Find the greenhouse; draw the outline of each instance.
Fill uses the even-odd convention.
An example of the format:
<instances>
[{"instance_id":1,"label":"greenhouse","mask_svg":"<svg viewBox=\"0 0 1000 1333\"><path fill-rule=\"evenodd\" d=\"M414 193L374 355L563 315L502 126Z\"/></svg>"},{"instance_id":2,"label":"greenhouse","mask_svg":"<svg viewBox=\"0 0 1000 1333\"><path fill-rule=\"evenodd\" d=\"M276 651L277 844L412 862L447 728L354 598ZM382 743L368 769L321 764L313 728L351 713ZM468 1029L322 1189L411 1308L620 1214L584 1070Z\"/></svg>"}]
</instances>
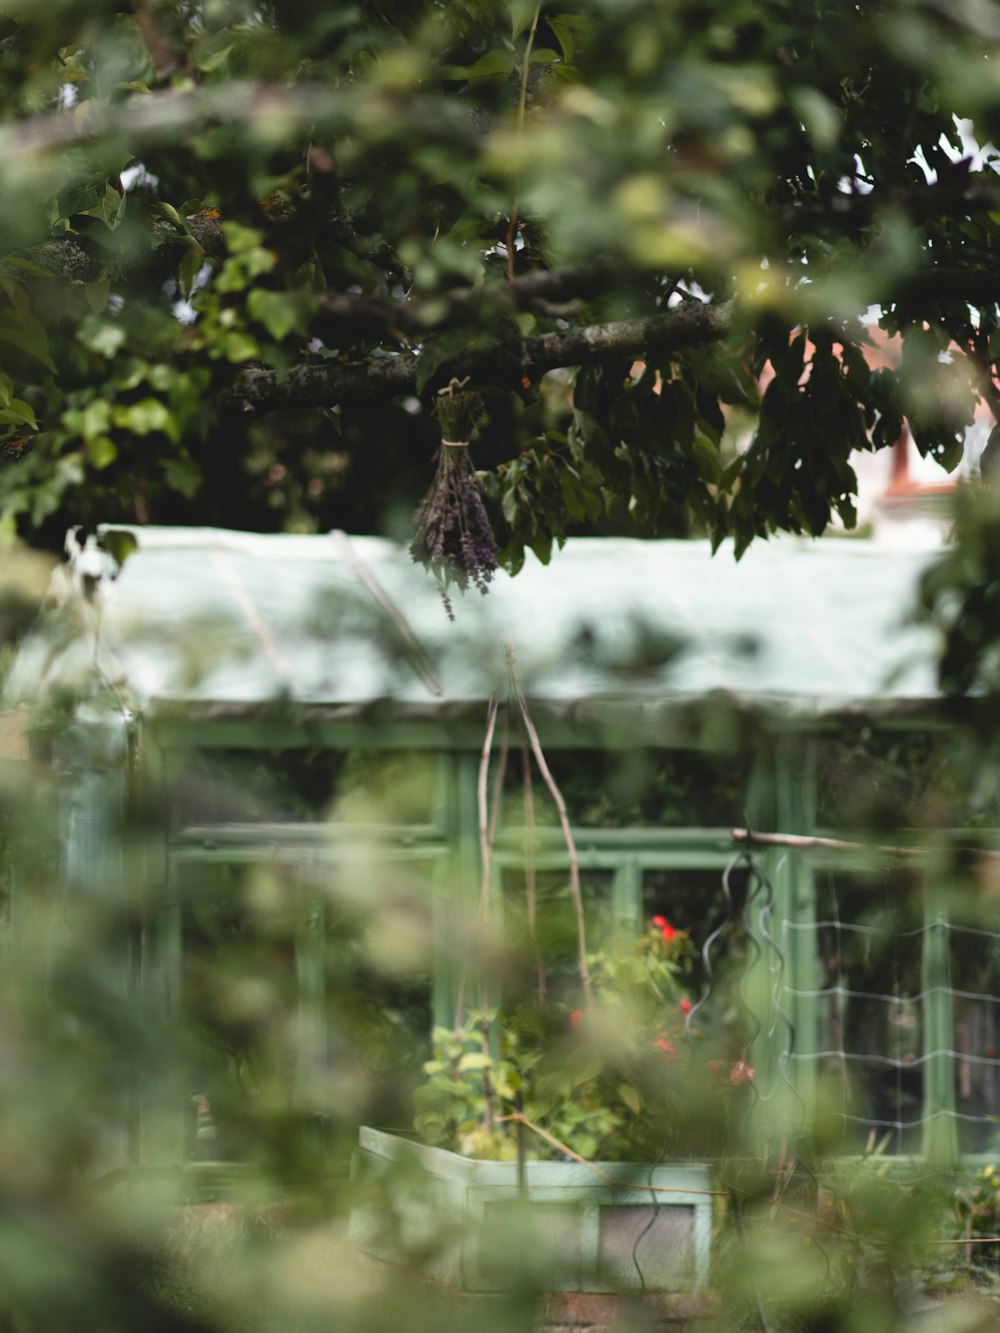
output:
<instances>
[{"instance_id":1,"label":"greenhouse","mask_svg":"<svg viewBox=\"0 0 1000 1333\"><path fill-rule=\"evenodd\" d=\"M960 856L991 846L990 814L968 815L950 778L929 633L907 621L926 553L853 541L757 543L739 563L702 543L571 539L546 568L531 560L514 581L499 575L488 596L456 597L452 624L432 580L396 546L380 539L136 528L75 541L8 679L7 708L29 740L20 760L55 773L62 891L71 915L96 896L134 904L117 969L119 992L167 1033L173 1016L221 1003L205 983L206 968L227 959L247 979L246 994L206 1040L190 1042L169 1094L135 1093L115 1152L130 1165L242 1157L232 1070L254 1024L279 1028L289 1061L263 1077L293 1085L300 1105L349 1104L358 1073L329 1006L348 995L371 1081L387 1074L381 1126L408 1129L433 1030L452 1028L470 995L467 925L482 897L497 937L525 938L524 891L531 880L539 981L565 1009L578 1012L571 871L576 872L590 950L647 930L652 919L689 941L686 1009L708 997L720 967L744 968L755 1016L731 1054L778 1119L808 1126L821 1099L839 1152L871 1150L948 1167L992 1146L1000 1071L998 910L948 896ZM381 971L360 948L365 910L380 903ZM267 978L286 989L288 1011L258 1012L253 985ZM521 701L549 777L530 775L531 746L516 741ZM9 928L15 943L22 911L15 882ZM201 1119L164 1113L196 1101ZM495 794L484 831L484 791Z\"/></svg>"}]
</instances>

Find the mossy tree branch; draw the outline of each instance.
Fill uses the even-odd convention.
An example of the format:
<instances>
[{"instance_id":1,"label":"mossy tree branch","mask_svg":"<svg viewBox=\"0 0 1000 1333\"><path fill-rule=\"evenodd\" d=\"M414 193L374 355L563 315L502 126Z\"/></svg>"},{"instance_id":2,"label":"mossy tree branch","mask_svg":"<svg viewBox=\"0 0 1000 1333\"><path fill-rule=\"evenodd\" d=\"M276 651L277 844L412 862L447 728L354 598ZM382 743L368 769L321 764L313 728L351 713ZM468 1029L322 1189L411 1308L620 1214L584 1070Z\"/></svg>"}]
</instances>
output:
<instances>
[{"instance_id":1,"label":"mossy tree branch","mask_svg":"<svg viewBox=\"0 0 1000 1333\"><path fill-rule=\"evenodd\" d=\"M670 311L643 318L582 327L531 337L481 342L440 365L426 383L433 389L453 376L468 376L479 386L512 387L557 368L579 366L619 357L668 352L723 339L732 327L733 303L708 304L685 302ZM362 402L415 393L420 379L421 352L404 352L394 355L373 355L361 363L316 362L294 368L283 378L271 369L250 367L240 373L219 402L224 410L252 413Z\"/></svg>"}]
</instances>

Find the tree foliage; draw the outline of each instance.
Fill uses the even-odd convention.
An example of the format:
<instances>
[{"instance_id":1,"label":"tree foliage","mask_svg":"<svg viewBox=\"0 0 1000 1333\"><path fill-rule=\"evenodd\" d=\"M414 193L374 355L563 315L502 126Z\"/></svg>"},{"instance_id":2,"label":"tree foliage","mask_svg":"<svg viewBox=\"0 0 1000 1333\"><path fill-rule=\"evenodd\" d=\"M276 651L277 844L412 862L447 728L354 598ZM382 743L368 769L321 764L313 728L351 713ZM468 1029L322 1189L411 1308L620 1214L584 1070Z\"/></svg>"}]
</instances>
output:
<instances>
[{"instance_id":1,"label":"tree foliage","mask_svg":"<svg viewBox=\"0 0 1000 1333\"><path fill-rule=\"evenodd\" d=\"M834 513L850 524L856 483L849 452L891 444L906 414L921 450L954 467L977 400L997 404L1000 194L992 148L1000 115L997 10L981 0L885 0L873 5L785 0L545 0L340 4L41 0L5 5L0 23L0 187L7 202L0 226L0 523L46 539L74 520L203 521L245 526L403 530L430 477L437 432L428 407L451 376L469 376L487 410L473 447L505 563L515 569L529 545L544 558L567 531L705 532L745 543L775 530L821 533ZM903 336L899 369L870 369L862 315L877 303L883 330ZM733 447L734 423L753 429L749 448Z\"/></svg>"}]
</instances>

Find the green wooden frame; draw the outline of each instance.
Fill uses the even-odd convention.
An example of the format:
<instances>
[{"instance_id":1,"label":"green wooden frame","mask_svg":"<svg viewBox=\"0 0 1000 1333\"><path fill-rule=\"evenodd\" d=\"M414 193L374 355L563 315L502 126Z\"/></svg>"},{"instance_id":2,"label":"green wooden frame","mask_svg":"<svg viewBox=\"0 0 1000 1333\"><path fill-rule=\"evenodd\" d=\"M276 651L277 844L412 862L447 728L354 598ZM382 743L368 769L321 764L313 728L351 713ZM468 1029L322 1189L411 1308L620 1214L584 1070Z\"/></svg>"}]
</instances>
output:
<instances>
[{"instance_id":1,"label":"green wooden frame","mask_svg":"<svg viewBox=\"0 0 1000 1333\"><path fill-rule=\"evenodd\" d=\"M463 715L453 726L429 719L375 729L360 720L297 722L287 716L268 720L219 719L209 722L147 725L140 734L143 781L153 802L168 784L172 757L192 743L201 748L293 748L304 745L437 750L440 756L439 797L431 824L408 828L379 828L388 856L446 866L432 887L435 938L441 943L434 962L433 1009L435 1023L451 1024L458 982L454 962L455 892L474 902L480 879L476 794L482 730ZM175 1003L180 974L180 918L173 867L186 859L230 861L309 850L329 860L356 830L327 825L192 828L161 842L149 837L141 874L153 886L136 986L154 1009ZM807 928L816 921L816 876L827 864L844 866L847 861L820 853L771 849L755 854L774 885L775 912L802 927L789 933L784 961L784 1007L794 1028L796 1060L786 1069L809 1118L815 1110L819 1035L819 970L815 934ZM613 871L614 915L624 925L641 926L641 879L644 869L722 870L737 851L727 829L576 829L580 867ZM943 1168L958 1163L947 930L929 929L924 936L922 971L924 1047L924 1158ZM747 796L757 826L780 832L801 833L815 830L815 734L778 729L769 748L760 753ZM611 721L623 708L607 706L575 720L547 719L540 729L546 748L608 746ZM297 965L303 990L303 1025L317 1024L321 1003L321 965L315 922L301 931ZM665 710L638 743L636 718L613 734L616 749L638 744L663 746L667 731L682 748L701 748L706 735L686 724L678 729L676 711ZM536 829L538 870L565 868L568 863L559 829ZM520 860L522 831L500 829L494 853L494 875ZM754 1050L754 1063L771 1078L779 1072L781 1033ZM929 882L925 903L928 926L942 921L942 905ZM139 1134L144 1159L164 1137L148 1129ZM878 724L890 728L916 728L918 718L887 716Z\"/></svg>"}]
</instances>

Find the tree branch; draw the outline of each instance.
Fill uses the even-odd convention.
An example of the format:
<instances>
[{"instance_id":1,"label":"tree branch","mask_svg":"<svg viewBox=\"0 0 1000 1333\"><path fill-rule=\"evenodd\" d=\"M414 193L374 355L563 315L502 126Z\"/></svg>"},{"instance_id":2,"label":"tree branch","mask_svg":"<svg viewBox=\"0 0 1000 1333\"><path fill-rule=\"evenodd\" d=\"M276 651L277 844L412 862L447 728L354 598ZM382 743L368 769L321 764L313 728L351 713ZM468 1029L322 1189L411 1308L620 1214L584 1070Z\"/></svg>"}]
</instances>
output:
<instances>
[{"instance_id":1,"label":"tree branch","mask_svg":"<svg viewBox=\"0 0 1000 1333\"><path fill-rule=\"evenodd\" d=\"M595 296L613 285L622 276L615 266L595 264L529 272L510 281L457 289L443 298L424 301L395 299L388 297L325 292L318 297L317 334L331 345L341 345L346 338L379 338L391 333L420 337L476 319L492 319L535 307L566 303Z\"/></svg>"},{"instance_id":2,"label":"tree branch","mask_svg":"<svg viewBox=\"0 0 1000 1333\"><path fill-rule=\"evenodd\" d=\"M157 83L163 84L174 74L182 70L185 64L184 51L167 32L152 4L138 0L134 0L131 7L134 19L149 54Z\"/></svg>"},{"instance_id":3,"label":"tree branch","mask_svg":"<svg viewBox=\"0 0 1000 1333\"><path fill-rule=\"evenodd\" d=\"M114 101L107 98L86 99L71 109L45 112L0 126L0 160L9 163L25 159L31 164L41 154L86 143L100 145L103 140L110 151L117 152L123 142L137 149L146 142L169 141L204 125L237 123L249 133L260 130L272 144L279 126L291 134L298 127L334 122L348 123L377 116L404 120L412 132L459 144L481 146L482 134L464 103L449 104L428 96L412 96L403 104L390 93L367 90L362 97L314 80L285 87L277 83L235 79L191 89L160 88L148 93L134 93Z\"/></svg>"},{"instance_id":4,"label":"tree branch","mask_svg":"<svg viewBox=\"0 0 1000 1333\"><path fill-rule=\"evenodd\" d=\"M437 368L426 386L432 388L455 376L469 376L478 386L514 387L556 368L577 366L619 357L636 357L655 352L668 352L723 339L732 325L733 303L709 304L685 302L672 310L645 318L566 330L525 339L517 338L475 344ZM256 413L362 402L415 393L422 356L418 352L376 353L361 363L315 362L293 368L284 378L264 367L250 367L241 372L219 400L222 411Z\"/></svg>"},{"instance_id":5,"label":"tree branch","mask_svg":"<svg viewBox=\"0 0 1000 1333\"><path fill-rule=\"evenodd\" d=\"M226 122L266 123L270 117L300 122L334 111L335 101L330 89L304 83L291 88L234 80L223 85L186 90L164 89L148 93L134 93L115 103L105 99L90 99L71 109L40 113L0 128L0 150L6 158L26 157L91 141L126 138L131 142L170 137L204 122Z\"/></svg>"}]
</instances>

